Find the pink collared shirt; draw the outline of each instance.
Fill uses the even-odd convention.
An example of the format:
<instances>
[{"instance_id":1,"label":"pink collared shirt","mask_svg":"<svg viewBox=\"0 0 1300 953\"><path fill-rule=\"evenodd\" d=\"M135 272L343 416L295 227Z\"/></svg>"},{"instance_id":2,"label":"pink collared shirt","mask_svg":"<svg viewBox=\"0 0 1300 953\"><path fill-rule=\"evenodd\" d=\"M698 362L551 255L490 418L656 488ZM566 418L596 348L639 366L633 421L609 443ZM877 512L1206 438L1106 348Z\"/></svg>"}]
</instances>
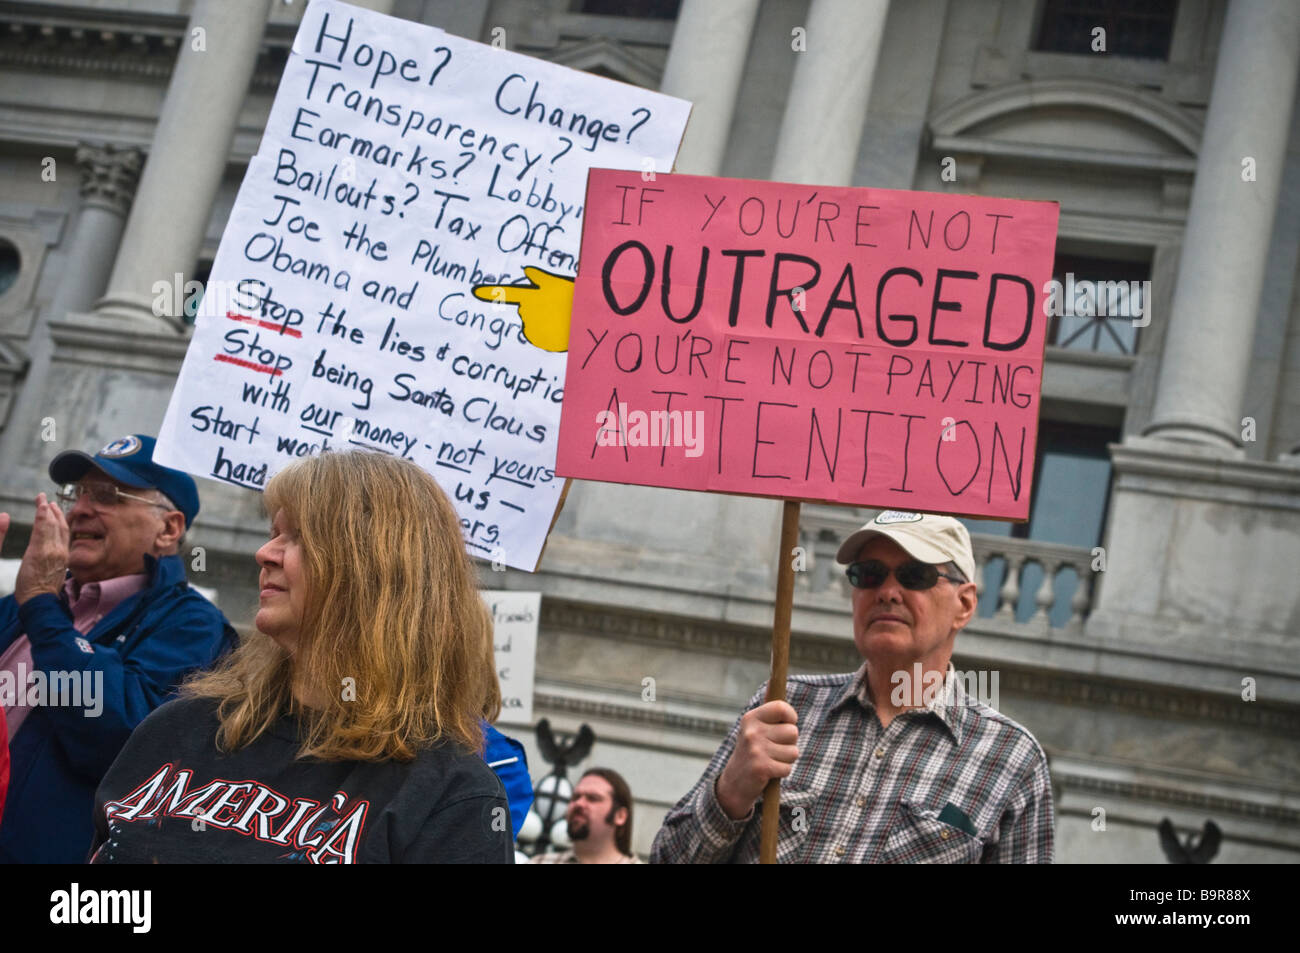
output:
<instances>
[{"instance_id":1,"label":"pink collared shirt","mask_svg":"<svg viewBox=\"0 0 1300 953\"><path fill-rule=\"evenodd\" d=\"M110 612L126 599L144 589L148 581L146 574L138 573L78 586L70 577L65 581L63 589L71 609L74 629L83 635L87 634ZM20 634L0 657L0 671L12 672L15 688L13 703L4 705L8 739L12 742L30 709L26 702L27 677L36 667L33 661L30 642L26 634Z\"/></svg>"},{"instance_id":2,"label":"pink collared shirt","mask_svg":"<svg viewBox=\"0 0 1300 953\"><path fill-rule=\"evenodd\" d=\"M64 583L64 590L73 615L73 627L83 635L88 634L106 615L127 598L144 589L147 583L147 576L141 572L98 582L92 582L78 587L70 576Z\"/></svg>"}]
</instances>

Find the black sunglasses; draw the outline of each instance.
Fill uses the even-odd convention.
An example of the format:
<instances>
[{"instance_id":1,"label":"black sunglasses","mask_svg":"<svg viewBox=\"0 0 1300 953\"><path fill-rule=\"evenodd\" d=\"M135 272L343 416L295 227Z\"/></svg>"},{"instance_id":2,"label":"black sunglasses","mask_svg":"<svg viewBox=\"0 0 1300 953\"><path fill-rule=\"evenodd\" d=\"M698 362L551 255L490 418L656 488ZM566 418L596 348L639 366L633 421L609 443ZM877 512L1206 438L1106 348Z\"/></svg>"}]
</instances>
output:
<instances>
[{"instance_id":1,"label":"black sunglasses","mask_svg":"<svg viewBox=\"0 0 1300 953\"><path fill-rule=\"evenodd\" d=\"M935 586L940 577L958 584L967 581L959 577L941 573L937 566L919 561L913 560L901 564L891 571L900 585L909 590L927 590ZM867 560L850 563L846 569L846 574L852 586L862 589L873 589L883 585L891 573L890 567L878 560Z\"/></svg>"}]
</instances>

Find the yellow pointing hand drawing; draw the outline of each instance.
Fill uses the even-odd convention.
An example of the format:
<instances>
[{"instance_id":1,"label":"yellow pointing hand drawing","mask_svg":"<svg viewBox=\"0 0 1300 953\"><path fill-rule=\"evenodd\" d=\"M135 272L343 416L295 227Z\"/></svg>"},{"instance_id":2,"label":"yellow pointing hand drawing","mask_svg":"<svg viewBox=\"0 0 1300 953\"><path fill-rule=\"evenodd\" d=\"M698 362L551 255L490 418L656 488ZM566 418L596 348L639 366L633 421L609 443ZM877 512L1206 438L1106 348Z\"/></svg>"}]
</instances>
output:
<instances>
[{"instance_id":1,"label":"yellow pointing hand drawing","mask_svg":"<svg viewBox=\"0 0 1300 953\"><path fill-rule=\"evenodd\" d=\"M550 273L537 267L526 266L523 270L531 284L501 285L479 285L472 288L475 297L488 302L516 305L522 322L524 335L530 343L546 351L557 352L567 351L568 347L575 279Z\"/></svg>"}]
</instances>

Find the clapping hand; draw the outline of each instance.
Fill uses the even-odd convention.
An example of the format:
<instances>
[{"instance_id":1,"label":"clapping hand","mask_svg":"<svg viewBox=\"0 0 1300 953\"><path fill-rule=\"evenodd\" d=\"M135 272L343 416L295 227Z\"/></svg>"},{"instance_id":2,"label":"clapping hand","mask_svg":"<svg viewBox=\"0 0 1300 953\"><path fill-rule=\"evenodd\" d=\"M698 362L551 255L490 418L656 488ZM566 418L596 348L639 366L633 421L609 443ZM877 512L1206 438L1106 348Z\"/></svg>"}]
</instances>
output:
<instances>
[{"instance_id":1,"label":"clapping hand","mask_svg":"<svg viewBox=\"0 0 1300 953\"><path fill-rule=\"evenodd\" d=\"M70 532L68 524L57 502L48 502L43 492L36 499L36 514L30 539L15 581L15 597L19 605L40 594L57 594L62 588L68 563ZM6 513L0 520L0 543L8 527L9 519Z\"/></svg>"}]
</instances>

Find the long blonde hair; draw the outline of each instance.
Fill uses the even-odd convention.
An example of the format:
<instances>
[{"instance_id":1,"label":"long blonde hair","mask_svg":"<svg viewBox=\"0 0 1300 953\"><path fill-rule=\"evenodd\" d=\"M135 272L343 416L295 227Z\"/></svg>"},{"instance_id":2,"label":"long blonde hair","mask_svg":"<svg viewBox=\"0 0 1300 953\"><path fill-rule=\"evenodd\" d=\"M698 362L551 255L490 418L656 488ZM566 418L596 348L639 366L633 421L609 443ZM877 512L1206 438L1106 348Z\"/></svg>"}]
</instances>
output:
<instances>
[{"instance_id":1,"label":"long blonde hair","mask_svg":"<svg viewBox=\"0 0 1300 953\"><path fill-rule=\"evenodd\" d=\"M434 479L414 463L374 451L329 452L297 462L276 474L265 488L264 505L271 516L282 510L298 534L308 595L293 657L265 635L255 633L215 669L184 685L184 695L218 699L218 748L227 751L247 746L288 710L302 717L307 732L298 756L334 760L411 760L418 748L447 739L481 753L484 743L481 720L494 721L502 701L493 658L491 616L478 591L477 576L462 539L459 517ZM295 702L295 686L311 707Z\"/></svg>"}]
</instances>

